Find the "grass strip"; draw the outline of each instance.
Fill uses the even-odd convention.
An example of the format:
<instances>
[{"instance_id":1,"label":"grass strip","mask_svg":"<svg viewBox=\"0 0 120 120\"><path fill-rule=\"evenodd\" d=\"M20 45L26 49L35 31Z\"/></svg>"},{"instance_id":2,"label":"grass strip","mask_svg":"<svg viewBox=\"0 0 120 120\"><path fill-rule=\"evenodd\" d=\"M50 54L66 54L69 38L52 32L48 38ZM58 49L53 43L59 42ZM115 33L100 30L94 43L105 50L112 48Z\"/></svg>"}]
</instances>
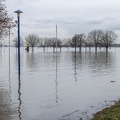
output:
<instances>
[{"instance_id":1,"label":"grass strip","mask_svg":"<svg viewBox=\"0 0 120 120\"><path fill-rule=\"evenodd\" d=\"M116 102L115 103L115 104L109 107L102 110L103 111L97 112L95 115L94 113L94 117L90 120L120 120L120 100Z\"/></svg>"}]
</instances>

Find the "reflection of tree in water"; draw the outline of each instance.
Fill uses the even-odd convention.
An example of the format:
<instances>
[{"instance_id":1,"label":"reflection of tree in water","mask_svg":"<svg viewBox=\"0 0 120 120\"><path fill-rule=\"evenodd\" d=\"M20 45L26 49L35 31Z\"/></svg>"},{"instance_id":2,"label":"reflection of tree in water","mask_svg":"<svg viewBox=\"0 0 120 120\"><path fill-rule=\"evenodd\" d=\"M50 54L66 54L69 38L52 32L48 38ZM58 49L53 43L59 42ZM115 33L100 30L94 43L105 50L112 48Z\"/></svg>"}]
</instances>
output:
<instances>
[{"instance_id":1,"label":"reflection of tree in water","mask_svg":"<svg viewBox=\"0 0 120 120\"><path fill-rule=\"evenodd\" d=\"M26 58L27 56L26 60L27 64L28 65L30 69L35 69L35 70L39 68L40 68L40 69L48 67L47 68L47 69L51 69L51 68L55 69L56 65L56 54L54 53L27 53ZM59 59L60 61L61 54L58 54L57 61L58 65L59 63Z\"/></svg>"},{"instance_id":2,"label":"reflection of tree in water","mask_svg":"<svg viewBox=\"0 0 120 120\"><path fill-rule=\"evenodd\" d=\"M26 55L27 59L26 58L27 62L26 60L28 66L29 66L30 69L34 69L33 68L37 69L38 67L39 62L40 58L38 53L32 53L34 52L30 53L26 53L28 54Z\"/></svg>"},{"instance_id":3,"label":"reflection of tree in water","mask_svg":"<svg viewBox=\"0 0 120 120\"><path fill-rule=\"evenodd\" d=\"M5 89L0 89L0 120L13 120L12 116L15 114L15 109L14 111L11 105L10 100L10 99L8 95L8 91L3 90Z\"/></svg>"},{"instance_id":4,"label":"reflection of tree in water","mask_svg":"<svg viewBox=\"0 0 120 120\"><path fill-rule=\"evenodd\" d=\"M77 51L76 53L76 57L75 59L74 52L72 52L72 62L74 66L75 64L77 68L79 65L81 69L83 65L84 67L84 61L85 63L84 59L85 61L85 53L84 53Z\"/></svg>"},{"instance_id":5,"label":"reflection of tree in water","mask_svg":"<svg viewBox=\"0 0 120 120\"><path fill-rule=\"evenodd\" d=\"M90 54L89 55L87 59L88 59L88 67L94 72L102 72L102 73L107 70L108 71L106 72L111 71L111 69L115 68L113 67L115 64L114 58L112 53L107 53L106 55L106 52L99 52L95 54L92 53Z\"/></svg>"},{"instance_id":6,"label":"reflection of tree in water","mask_svg":"<svg viewBox=\"0 0 120 120\"><path fill-rule=\"evenodd\" d=\"M115 61L113 54L110 52L109 51L106 55L106 52L102 51L99 51L96 53L89 51L85 51L87 52L80 52L82 53L77 52L76 58L76 67L73 67L80 70L84 69L88 69L94 72L103 72L107 70L107 72L114 68L115 63L114 59ZM75 62L74 53L73 51L72 58L72 62L74 66L75 64L74 64Z\"/></svg>"},{"instance_id":7,"label":"reflection of tree in water","mask_svg":"<svg viewBox=\"0 0 120 120\"><path fill-rule=\"evenodd\" d=\"M11 91L12 93L11 86L11 82L10 71L10 67L9 70L9 76L8 83L9 87L8 90L4 88L4 83L6 81L4 81L0 82L0 115L0 120L16 120L17 116L17 111L15 105L16 104L13 104L11 97ZM2 82L3 82L3 84L1 84Z\"/></svg>"},{"instance_id":8,"label":"reflection of tree in water","mask_svg":"<svg viewBox=\"0 0 120 120\"><path fill-rule=\"evenodd\" d=\"M2 53L0 53L0 63L2 63Z\"/></svg>"}]
</instances>

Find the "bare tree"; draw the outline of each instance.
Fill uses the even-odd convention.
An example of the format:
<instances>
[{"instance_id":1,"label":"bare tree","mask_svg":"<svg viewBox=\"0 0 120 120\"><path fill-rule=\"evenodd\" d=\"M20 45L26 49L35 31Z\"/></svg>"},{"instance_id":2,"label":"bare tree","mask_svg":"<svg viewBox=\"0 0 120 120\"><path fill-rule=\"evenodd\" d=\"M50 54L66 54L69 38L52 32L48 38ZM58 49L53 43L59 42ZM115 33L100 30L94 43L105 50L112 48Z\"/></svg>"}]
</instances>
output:
<instances>
[{"instance_id":1,"label":"bare tree","mask_svg":"<svg viewBox=\"0 0 120 120\"><path fill-rule=\"evenodd\" d=\"M72 41L71 38L67 38L69 39L63 39L64 43L63 42L63 46L68 47L70 47L70 42Z\"/></svg>"},{"instance_id":2,"label":"bare tree","mask_svg":"<svg viewBox=\"0 0 120 120\"><path fill-rule=\"evenodd\" d=\"M59 39L57 37L57 40L54 36L54 38L49 38L48 43L47 41L48 46L54 47L53 48L53 52L55 52L56 44L57 42L57 47L61 48L60 49L61 52L62 43L64 43Z\"/></svg>"},{"instance_id":3,"label":"bare tree","mask_svg":"<svg viewBox=\"0 0 120 120\"><path fill-rule=\"evenodd\" d=\"M75 40L76 38L76 43L79 48L80 52L81 50L82 45L85 41L86 35L83 33L79 34L76 34L74 37Z\"/></svg>"},{"instance_id":4,"label":"bare tree","mask_svg":"<svg viewBox=\"0 0 120 120\"><path fill-rule=\"evenodd\" d=\"M56 42L56 38L51 38L48 40L48 44L52 47L53 47L53 52L55 52Z\"/></svg>"},{"instance_id":5,"label":"bare tree","mask_svg":"<svg viewBox=\"0 0 120 120\"><path fill-rule=\"evenodd\" d=\"M114 43L117 37L117 36L115 32L106 30L103 35L102 44L104 47L105 45L106 51L107 52L109 47Z\"/></svg>"},{"instance_id":6,"label":"bare tree","mask_svg":"<svg viewBox=\"0 0 120 120\"><path fill-rule=\"evenodd\" d=\"M103 31L101 30L94 30L88 33L88 38L87 39L89 43L93 44L95 48L95 52L97 52L97 48L99 45L100 42L101 44L103 33Z\"/></svg>"},{"instance_id":7,"label":"bare tree","mask_svg":"<svg viewBox=\"0 0 120 120\"><path fill-rule=\"evenodd\" d=\"M60 48L60 52L62 47L63 41L59 39L57 39L57 40L57 48L58 46Z\"/></svg>"},{"instance_id":8,"label":"bare tree","mask_svg":"<svg viewBox=\"0 0 120 120\"><path fill-rule=\"evenodd\" d=\"M13 45L17 48L18 46L18 38L16 36L13 41ZM23 43L23 38L20 38L20 46L23 46L24 42Z\"/></svg>"},{"instance_id":9,"label":"bare tree","mask_svg":"<svg viewBox=\"0 0 120 120\"><path fill-rule=\"evenodd\" d=\"M90 42L92 41L86 41L88 42L84 42L86 43L88 48L89 48L90 51L91 49L91 48L93 45L94 44Z\"/></svg>"},{"instance_id":10,"label":"bare tree","mask_svg":"<svg viewBox=\"0 0 120 120\"><path fill-rule=\"evenodd\" d=\"M72 37L73 38L68 41L71 47L74 47L75 45L75 39L76 41L75 37L76 36Z\"/></svg>"},{"instance_id":11,"label":"bare tree","mask_svg":"<svg viewBox=\"0 0 120 120\"><path fill-rule=\"evenodd\" d=\"M68 52L69 50L69 46L70 48L72 39L70 38L66 39L64 39L64 41L63 46L68 47Z\"/></svg>"},{"instance_id":12,"label":"bare tree","mask_svg":"<svg viewBox=\"0 0 120 120\"><path fill-rule=\"evenodd\" d=\"M16 26L15 22L13 22L13 17L10 17L7 12L5 4L3 2L6 0L0 0L0 39L4 38L2 37L8 35L8 31L9 33L8 28L11 28Z\"/></svg>"},{"instance_id":13,"label":"bare tree","mask_svg":"<svg viewBox=\"0 0 120 120\"><path fill-rule=\"evenodd\" d=\"M44 53L45 51L45 47L48 47L48 42L49 38L42 38L41 43L41 44L43 48Z\"/></svg>"},{"instance_id":14,"label":"bare tree","mask_svg":"<svg viewBox=\"0 0 120 120\"><path fill-rule=\"evenodd\" d=\"M27 36L26 35L25 39L28 44L32 47L32 51L34 46L35 47L39 42L39 37L35 34L31 34Z\"/></svg>"},{"instance_id":15,"label":"bare tree","mask_svg":"<svg viewBox=\"0 0 120 120\"><path fill-rule=\"evenodd\" d=\"M0 42L0 49L1 47L0 52L2 50L2 46L3 46L2 42Z\"/></svg>"},{"instance_id":16,"label":"bare tree","mask_svg":"<svg viewBox=\"0 0 120 120\"><path fill-rule=\"evenodd\" d=\"M38 45L38 47L42 47L42 39L44 38L39 38Z\"/></svg>"},{"instance_id":17,"label":"bare tree","mask_svg":"<svg viewBox=\"0 0 120 120\"><path fill-rule=\"evenodd\" d=\"M79 34L75 34L70 42L70 44L72 47L77 46L75 47L79 47L79 51L81 51L82 44L85 43L86 35L83 33Z\"/></svg>"},{"instance_id":18,"label":"bare tree","mask_svg":"<svg viewBox=\"0 0 120 120\"><path fill-rule=\"evenodd\" d=\"M0 43L0 47L4 46L3 45L1 41Z\"/></svg>"}]
</instances>

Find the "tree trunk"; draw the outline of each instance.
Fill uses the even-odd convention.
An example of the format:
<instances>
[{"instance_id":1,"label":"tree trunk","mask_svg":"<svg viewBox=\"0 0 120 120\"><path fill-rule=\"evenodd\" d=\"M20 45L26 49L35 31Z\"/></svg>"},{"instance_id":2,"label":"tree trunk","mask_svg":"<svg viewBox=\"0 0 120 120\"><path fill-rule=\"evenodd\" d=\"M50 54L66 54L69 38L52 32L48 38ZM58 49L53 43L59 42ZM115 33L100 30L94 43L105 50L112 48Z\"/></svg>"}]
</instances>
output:
<instances>
[{"instance_id":1,"label":"tree trunk","mask_svg":"<svg viewBox=\"0 0 120 120\"><path fill-rule=\"evenodd\" d=\"M89 45L89 50L91 50L91 45Z\"/></svg>"},{"instance_id":2,"label":"tree trunk","mask_svg":"<svg viewBox=\"0 0 120 120\"><path fill-rule=\"evenodd\" d=\"M81 46L79 46L79 50L81 53Z\"/></svg>"},{"instance_id":3,"label":"tree trunk","mask_svg":"<svg viewBox=\"0 0 120 120\"><path fill-rule=\"evenodd\" d=\"M61 51L61 46L60 48L60 53Z\"/></svg>"},{"instance_id":4,"label":"tree trunk","mask_svg":"<svg viewBox=\"0 0 120 120\"><path fill-rule=\"evenodd\" d=\"M97 53L97 46L95 46L95 53Z\"/></svg>"},{"instance_id":5,"label":"tree trunk","mask_svg":"<svg viewBox=\"0 0 120 120\"><path fill-rule=\"evenodd\" d=\"M34 50L33 45L32 47L32 53Z\"/></svg>"},{"instance_id":6,"label":"tree trunk","mask_svg":"<svg viewBox=\"0 0 120 120\"><path fill-rule=\"evenodd\" d=\"M108 46L106 46L106 53L108 53Z\"/></svg>"},{"instance_id":7,"label":"tree trunk","mask_svg":"<svg viewBox=\"0 0 120 120\"><path fill-rule=\"evenodd\" d=\"M55 52L55 47L53 47L53 52Z\"/></svg>"},{"instance_id":8,"label":"tree trunk","mask_svg":"<svg viewBox=\"0 0 120 120\"><path fill-rule=\"evenodd\" d=\"M1 48L0 53L2 51L2 47L0 47Z\"/></svg>"},{"instance_id":9,"label":"tree trunk","mask_svg":"<svg viewBox=\"0 0 120 120\"><path fill-rule=\"evenodd\" d=\"M45 46L43 46L43 51L45 54Z\"/></svg>"}]
</instances>

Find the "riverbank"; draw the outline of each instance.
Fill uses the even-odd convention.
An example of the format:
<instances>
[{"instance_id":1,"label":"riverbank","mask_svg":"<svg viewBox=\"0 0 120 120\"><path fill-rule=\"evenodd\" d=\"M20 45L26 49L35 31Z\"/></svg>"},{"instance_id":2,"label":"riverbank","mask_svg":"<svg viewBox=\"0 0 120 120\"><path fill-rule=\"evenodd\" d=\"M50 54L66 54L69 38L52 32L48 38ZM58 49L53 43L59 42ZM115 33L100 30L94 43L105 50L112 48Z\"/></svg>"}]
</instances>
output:
<instances>
[{"instance_id":1,"label":"riverbank","mask_svg":"<svg viewBox=\"0 0 120 120\"><path fill-rule=\"evenodd\" d=\"M115 104L110 107L106 108L101 111L96 113L94 116L95 117L90 120L120 120L120 100L116 102L115 103Z\"/></svg>"}]
</instances>

